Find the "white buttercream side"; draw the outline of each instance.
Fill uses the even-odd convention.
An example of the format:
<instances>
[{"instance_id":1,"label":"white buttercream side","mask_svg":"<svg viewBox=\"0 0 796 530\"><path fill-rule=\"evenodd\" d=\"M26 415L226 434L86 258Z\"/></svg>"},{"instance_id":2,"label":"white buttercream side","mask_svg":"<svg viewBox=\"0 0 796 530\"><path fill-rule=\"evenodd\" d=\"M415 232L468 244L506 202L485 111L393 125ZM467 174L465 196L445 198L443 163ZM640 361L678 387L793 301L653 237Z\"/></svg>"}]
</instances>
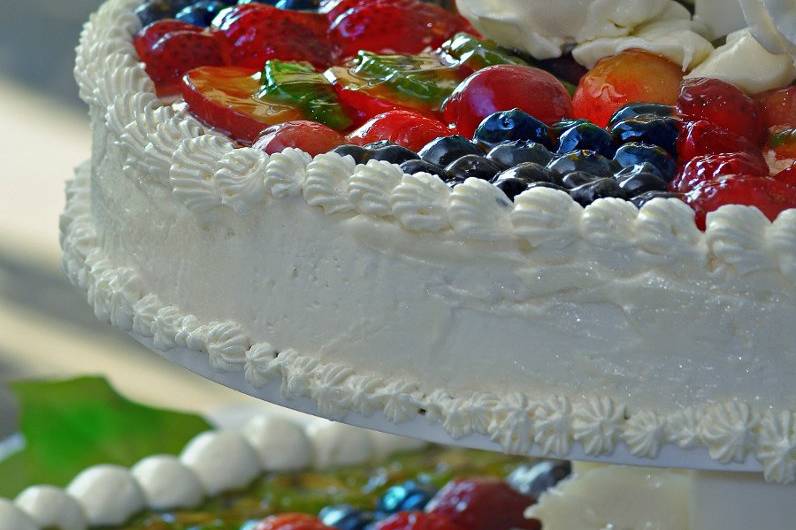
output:
<instances>
[{"instance_id":1,"label":"white buttercream side","mask_svg":"<svg viewBox=\"0 0 796 530\"><path fill-rule=\"evenodd\" d=\"M196 474L176 457L169 455L158 455L145 458L131 468L131 472L143 490L149 508L158 511L196 508L204 498L205 492Z\"/></svg>"},{"instance_id":2,"label":"white buttercream side","mask_svg":"<svg viewBox=\"0 0 796 530\"><path fill-rule=\"evenodd\" d=\"M130 472L123 467L108 465L99 465L87 469L74 478L67 488L67 493L78 501L83 509L88 521L91 526L110 526L123 524L131 517L145 508L146 504L144 495L140 487Z\"/></svg>"}]
</instances>

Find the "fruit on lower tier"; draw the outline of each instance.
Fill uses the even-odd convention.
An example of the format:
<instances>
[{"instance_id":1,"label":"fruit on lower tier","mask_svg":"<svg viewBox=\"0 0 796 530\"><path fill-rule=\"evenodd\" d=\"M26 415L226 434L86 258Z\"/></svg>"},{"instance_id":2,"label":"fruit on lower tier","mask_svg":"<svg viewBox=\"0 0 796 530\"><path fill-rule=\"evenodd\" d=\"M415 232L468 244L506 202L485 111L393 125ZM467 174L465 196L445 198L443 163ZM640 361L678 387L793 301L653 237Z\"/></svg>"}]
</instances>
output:
<instances>
[{"instance_id":1,"label":"fruit on lower tier","mask_svg":"<svg viewBox=\"0 0 796 530\"><path fill-rule=\"evenodd\" d=\"M250 145L258 138L263 130L272 125L303 119L302 113L296 108L282 103L261 101L252 96L260 89L261 74L257 70L239 67L202 67L190 71L183 79L181 86L182 95L194 114L207 124L217 129L242 144Z\"/></svg>"},{"instance_id":2,"label":"fruit on lower tier","mask_svg":"<svg viewBox=\"0 0 796 530\"><path fill-rule=\"evenodd\" d=\"M458 525L447 516L431 513L418 512L405 512L397 513L380 522L375 526L375 530L467 530Z\"/></svg>"},{"instance_id":3,"label":"fruit on lower tier","mask_svg":"<svg viewBox=\"0 0 796 530\"><path fill-rule=\"evenodd\" d=\"M256 526L254 530L330 530L330 527L325 525L315 517L305 514L296 513L292 514L285 514L268 517Z\"/></svg>"},{"instance_id":4,"label":"fruit on lower tier","mask_svg":"<svg viewBox=\"0 0 796 530\"><path fill-rule=\"evenodd\" d=\"M467 479L465 480L455 480L446 485L430 502L425 509L427 513L445 516L454 524L464 530L509 530L513 529L538 530L542 527L538 521L525 519L523 511L536 502L534 498L524 495L513 489L503 481L486 479Z\"/></svg>"},{"instance_id":5,"label":"fruit on lower tier","mask_svg":"<svg viewBox=\"0 0 796 530\"><path fill-rule=\"evenodd\" d=\"M517 65L498 65L486 68L473 74L457 87L446 103L443 111L447 122L453 126L463 135L471 137L484 119L496 112L517 108L528 113L544 123L550 125L563 118L572 116L572 105L569 95L561 82L546 71L536 68Z\"/></svg>"},{"instance_id":6,"label":"fruit on lower tier","mask_svg":"<svg viewBox=\"0 0 796 530\"><path fill-rule=\"evenodd\" d=\"M683 76L682 68L667 59L651 53L639 50L629 50L600 61L582 77L573 98L573 110L576 117L586 119L604 128L612 115L620 108L630 103L656 103L672 105L676 102Z\"/></svg>"}]
</instances>

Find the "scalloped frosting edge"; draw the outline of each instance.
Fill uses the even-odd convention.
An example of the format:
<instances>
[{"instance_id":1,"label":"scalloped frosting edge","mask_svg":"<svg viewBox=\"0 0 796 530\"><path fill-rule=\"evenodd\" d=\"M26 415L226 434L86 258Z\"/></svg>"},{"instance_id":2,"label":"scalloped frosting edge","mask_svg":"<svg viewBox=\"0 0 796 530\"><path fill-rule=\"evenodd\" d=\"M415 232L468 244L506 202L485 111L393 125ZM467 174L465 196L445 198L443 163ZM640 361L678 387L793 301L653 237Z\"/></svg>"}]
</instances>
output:
<instances>
[{"instance_id":1,"label":"scalloped frosting edge","mask_svg":"<svg viewBox=\"0 0 796 530\"><path fill-rule=\"evenodd\" d=\"M205 356L216 370L241 371L254 390L274 381L280 382L284 398L312 398L321 414L341 421L350 410L368 416L381 412L392 423L401 423L422 415L440 424L455 440L471 434L485 434L508 453L525 454L535 445L545 455L562 458L571 454L577 445L588 456L612 455L621 445L636 458L654 460L667 443L687 450L706 449L713 460L727 466L756 459L763 467L766 480L785 484L796 481L796 411L758 411L742 401L707 404L664 414L654 410L628 411L624 404L607 397L595 396L579 401L560 396L538 401L520 393L501 395L477 392L455 396L441 390L426 392L412 381L384 378L358 372L344 364L326 363L291 349L277 351L267 342L254 343L240 324L233 322L204 322L146 292L134 269L116 266L99 245L90 209L90 168L87 164L67 186L67 207L61 219L61 242L64 252L63 267L72 283L87 291L87 297L98 318L128 332L151 338L159 349L184 348Z\"/></svg>"},{"instance_id":2,"label":"scalloped frosting edge","mask_svg":"<svg viewBox=\"0 0 796 530\"><path fill-rule=\"evenodd\" d=\"M125 173L132 179L150 179L146 184L168 188L175 200L197 215L197 222L204 222L213 209L226 208L245 216L263 206L269 196L280 198L302 195L310 206L322 208L327 214L356 214L386 219L413 233L447 233L463 242L508 241L539 256L556 259L578 246L597 251L605 248L640 269L666 269L676 272L686 266L697 267L713 277L743 276L759 272L780 273L791 285L796 282L796 209L783 212L773 224L754 207L728 205L709 215L706 231L697 229L692 208L677 200L653 200L640 210L626 201L602 198L584 209L561 191L539 188L526 191L511 201L497 187L473 178L452 190L434 174L405 175L393 164L376 161L357 166L351 158L328 153L313 158L298 149L289 149L271 156L249 148L238 148L228 139L204 126L186 111L184 104L167 105L156 98L153 86L135 52L130 37L141 25L132 10L139 0L109 0L93 15L83 30L74 69L81 96L104 121L112 141L122 150Z\"/></svg>"}]
</instances>

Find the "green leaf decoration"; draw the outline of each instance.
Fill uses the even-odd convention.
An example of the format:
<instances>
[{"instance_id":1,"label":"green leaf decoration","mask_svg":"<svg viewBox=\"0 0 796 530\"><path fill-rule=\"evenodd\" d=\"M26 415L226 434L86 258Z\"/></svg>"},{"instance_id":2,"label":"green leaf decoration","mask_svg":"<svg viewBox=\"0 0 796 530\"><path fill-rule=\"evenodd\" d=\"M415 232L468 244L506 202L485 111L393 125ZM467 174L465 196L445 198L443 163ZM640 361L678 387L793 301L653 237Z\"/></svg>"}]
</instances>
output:
<instances>
[{"instance_id":1,"label":"green leaf decoration","mask_svg":"<svg viewBox=\"0 0 796 530\"><path fill-rule=\"evenodd\" d=\"M21 431L26 443L23 450L0 462L0 497L12 498L26 487L37 484L50 484L62 487L68 484L74 476L87 467L98 464L112 464L131 466L144 457L156 454L178 454L189 440L199 433L212 428L204 419L193 415L152 408L131 402L117 393L105 379L96 377L84 377L65 381L30 381L11 383L10 387L20 403L21 415Z\"/></svg>"},{"instance_id":2,"label":"green leaf decoration","mask_svg":"<svg viewBox=\"0 0 796 530\"><path fill-rule=\"evenodd\" d=\"M430 109L438 109L442 103L458 86L463 77L456 69L441 63L438 57L430 54L411 55L381 55L361 50L354 59L350 74L370 88L378 88L380 85L397 94L399 99L417 100Z\"/></svg>"},{"instance_id":3,"label":"green leaf decoration","mask_svg":"<svg viewBox=\"0 0 796 530\"><path fill-rule=\"evenodd\" d=\"M304 62L289 62L274 60L266 61L261 82L261 87L257 95L259 99L284 103L295 107L302 111L307 117L336 130L345 130L353 124L340 105L333 87L323 75L315 71L311 64Z\"/></svg>"},{"instance_id":4,"label":"green leaf decoration","mask_svg":"<svg viewBox=\"0 0 796 530\"><path fill-rule=\"evenodd\" d=\"M441 49L443 59L458 66L466 66L475 71L491 66L505 64L529 65L526 61L504 49L500 48L495 42L487 40L480 40L466 33L459 33L449 40L442 44Z\"/></svg>"}]
</instances>

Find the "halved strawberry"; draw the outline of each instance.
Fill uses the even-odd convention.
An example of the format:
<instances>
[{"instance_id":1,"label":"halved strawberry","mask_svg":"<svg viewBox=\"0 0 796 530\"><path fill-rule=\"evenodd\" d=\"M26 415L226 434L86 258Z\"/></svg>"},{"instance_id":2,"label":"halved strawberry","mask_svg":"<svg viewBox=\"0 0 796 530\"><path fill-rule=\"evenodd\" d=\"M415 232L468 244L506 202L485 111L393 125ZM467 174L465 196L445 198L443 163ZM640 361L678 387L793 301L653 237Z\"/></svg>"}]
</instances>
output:
<instances>
[{"instance_id":1,"label":"halved strawberry","mask_svg":"<svg viewBox=\"0 0 796 530\"><path fill-rule=\"evenodd\" d=\"M348 9L335 18L329 30L330 39L339 47L342 57L353 57L358 51L363 50L379 53L403 53L412 54L419 53L426 49L438 47L458 32L473 31L466 19L439 6L416 0L383 0L371 2L362 3Z\"/></svg>"},{"instance_id":2,"label":"halved strawberry","mask_svg":"<svg viewBox=\"0 0 796 530\"><path fill-rule=\"evenodd\" d=\"M133 41L134 46L141 60L146 62L150 51L155 44L162 38L171 33L181 31L200 33L203 31L200 27L173 19L163 19L148 25L135 34Z\"/></svg>"},{"instance_id":3,"label":"halved strawberry","mask_svg":"<svg viewBox=\"0 0 796 530\"><path fill-rule=\"evenodd\" d=\"M363 145L381 140L385 140L402 146L414 151L418 151L429 142L441 136L448 136L456 134L442 122L413 111L395 110L376 116L349 135L347 139L352 144Z\"/></svg>"},{"instance_id":4,"label":"halved strawberry","mask_svg":"<svg viewBox=\"0 0 796 530\"><path fill-rule=\"evenodd\" d=\"M277 59L287 61L307 61L317 68L323 69L334 63L336 54L326 35L327 22L325 17L316 13L278 9L268 5L256 3L237 6L220 18L214 30L226 40L231 50L231 63L235 65L261 69L268 59Z\"/></svg>"},{"instance_id":5,"label":"halved strawberry","mask_svg":"<svg viewBox=\"0 0 796 530\"><path fill-rule=\"evenodd\" d=\"M761 155L743 152L738 153L726 153L698 156L689 161L671 185L673 192L688 193L703 183L708 182L724 177L741 175L761 178L769 176L769 167Z\"/></svg>"},{"instance_id":6,"label":"halved strawberry","mask_svg":"<svg viewBox=\"0 0 796 530\"><path fill-rule=\"evenodd\" d=\"M764 121L766 127L783 126L792 127L796 127L796 86L792 86L785 88L766 92L755 97L761 108Z\"/></svg>"},{"instance_id":7,"label":"halved strawberry","mask_svg":"<svg viewBox=\"0 0 796 530\"><path fill-rule=\"evenodd\" d=\"M162 37L147 51L145 63L146 70L156 87L158 95L163 96L179 94L180 89L180 80L185 73L200 66L221 66L227 64L227 59L223 44L211 34L188 31L178 31L169 33Z\"/></svg>"},{"instance_id":8,"label":"halved strawberry","mask_svg":"<svg viewBox=\"0 0 796 530\"><path fill-rule=\"evenodd\" d=\"M744 137L730 132L723 128L705 120L698 120L684 123L679 134L677 145L677 152L679 161L684 164L698 156L726 153L741 152L753 153L762 156L758 147Z\"/></svg>"},{"instance_id":9,"label":"halved strawberry","mask_svg":"<svg viewBox=\"0 0 796 530\"><path fill-rule=\"evenodd\" d=\"M191 112L201 121L223 132L241 144L250 145L257 139L262 131L272 125L303 118L300 110L285 104L262 101L254 97L260 88L261 73L253 68L229 67L203 67L192 70L182 79L181 90L184 98Z\"/></svg>"},{"instance_id":10,"label":"halved strawberry","mask_svg":"<svg viewBox=\"0 0 796 530\"><path fill-rule=\"evenodd\" d=\"M344 143L344 138L341 134L326 126L316 122L301 120L292 121L272 126L265 130L253 145L254 149L259 149L269 154L280 152L286 148L291 147L300 149L313 156L328 152Z\"/></svg>"}]
</instances>

